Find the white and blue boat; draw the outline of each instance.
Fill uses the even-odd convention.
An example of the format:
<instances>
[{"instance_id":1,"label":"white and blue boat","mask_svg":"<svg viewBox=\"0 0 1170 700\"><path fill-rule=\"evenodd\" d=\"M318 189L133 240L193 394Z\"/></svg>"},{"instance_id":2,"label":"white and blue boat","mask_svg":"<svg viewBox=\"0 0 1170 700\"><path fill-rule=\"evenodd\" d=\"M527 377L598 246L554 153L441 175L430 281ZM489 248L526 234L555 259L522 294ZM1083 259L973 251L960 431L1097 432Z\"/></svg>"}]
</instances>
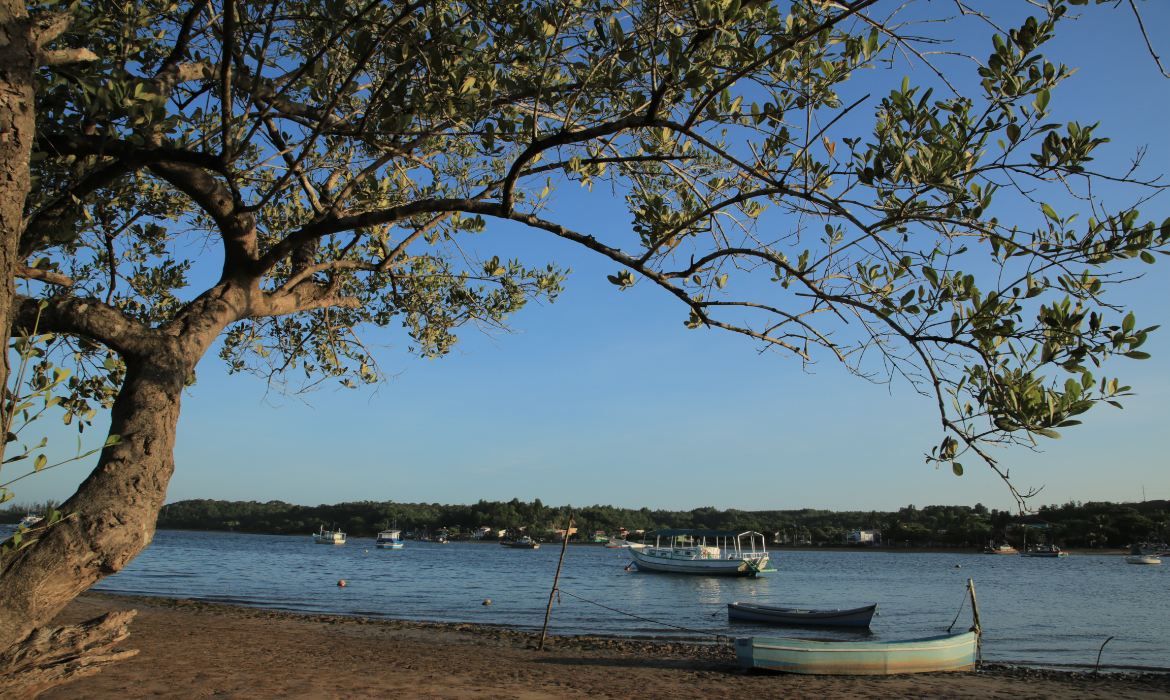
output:
<instances>
[{"instance_id":1,"label":"white and blue boat","mask_svg":"<svg viewBox=\"0 0 1170 700\"><path fill-rule=\"evenodd\" d=\"M391 549L403 549L405 542L401 537L401 531L396 529L380 531L375 542L376 548Z\"/></svg>"},{"instance_id":2,"label":"white and blue boat","mask_svg":"<svg viewBox=\"0 0 1170 700\"><path fill-rule=\"evenodd\" d=\"M793 638L752 637L735 639L735 647L739 664L747 668L759 668L799 674L834 675L883 675L938 672L968 671L975 669L978 635L974 630L958 634L883 642L825 641Z\"/></svg>"},{"instance_id":3,"label":"white and blue boat","mask_svg":"<svg viewBox=\"0 0 1170 700\"><path fill-rule=\"evenodd\" d=\"M758 532L734 530L662 529L647 534L656 538L654 546L624 548L632 561L631 566L643 571L713 576L749 577L771 570L769 556L764 547L765 536ZM760 549L756 550L756 538L760 539ZM669 538L666 544L661 543L663 538Z\"/></svg>"}]
</instances>

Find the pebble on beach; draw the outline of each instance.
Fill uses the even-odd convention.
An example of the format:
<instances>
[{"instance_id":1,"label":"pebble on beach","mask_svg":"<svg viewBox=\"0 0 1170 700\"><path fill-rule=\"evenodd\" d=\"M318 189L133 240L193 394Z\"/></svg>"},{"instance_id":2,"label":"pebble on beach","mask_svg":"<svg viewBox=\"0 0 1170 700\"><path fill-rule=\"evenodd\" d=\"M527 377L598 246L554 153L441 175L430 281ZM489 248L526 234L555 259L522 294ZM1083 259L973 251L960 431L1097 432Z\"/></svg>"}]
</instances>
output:
<instances>
[{"instance_id":1,"label":"pebble on beach","mask_svg":"<svg viewBox=\"0 0 1170 700\"><path fill-rule=\"evenodd\" d=\"M345 580L339 580L337 584L337 586L341 587L345 587L347 585Z\"/></svg>"}]
</instances>

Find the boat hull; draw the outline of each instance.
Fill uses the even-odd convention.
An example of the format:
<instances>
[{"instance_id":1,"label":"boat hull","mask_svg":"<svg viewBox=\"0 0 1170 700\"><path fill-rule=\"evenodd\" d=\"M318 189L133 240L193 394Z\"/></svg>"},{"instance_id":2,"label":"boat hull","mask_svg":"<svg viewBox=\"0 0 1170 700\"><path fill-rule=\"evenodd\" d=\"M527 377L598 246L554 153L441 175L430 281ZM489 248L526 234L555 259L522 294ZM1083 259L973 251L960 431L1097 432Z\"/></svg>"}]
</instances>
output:
<instances>
[{"instance_id":1,"label":"boat hull","mask_svg":"<svg viewBox=\"0 0 1170 700\"><path fill-rule=\"evenodd\" d=\"M1068 557L1068 553L1064 552L1053 553L1051 552L1024 552L1019 555L1023 557L1036 558L1064 558Z\"/></svg>"},{"instance_id":2,"label":"boat hull","mask_svg":"<svg viewBox=\"0 0 1170 700\"><path fill-rule=\"evenodd\" d=\"M741 559L674 559L654 556L634 547L629 547L624 549L638 570L655 572L710 576L751 577L768 568L769 560L766 554L753 560Z\"/></svg>"},{"instance_id":3,"label":"boat hull","mask_svg":"<svg viewBox=\"0 0 1170 700\"><path fill-rule=\"evenodd\" d=\"M1162 564L1161 560L1159 557L1151 555L1132 555L1125 557L1125 561L1129 564L1140 565L1158 565Z\"/></svg>"},{"instance_id":4,"label":"boat hull","mask_svg":"<svg viewBox=\"0 0 1170 700\"><path fill-rule=\"evenodd\" d=\"M738 663L747 668L762 668L797 674L838 675L884 675L972 670L975 666L977 638L975 631L962 634L888 642L823 642L805 639L753 637L735 639Z\"/></svg>"},{"instance_id":5,"label":"boat hull","mask_svg":"<svg viewBox=\"0 0 1170 700\"><path fill-rule=\"evenodd\" d=\"M735 603L729 603L728 608L728 619L748 620L776 624L868 628L877 609L877 604L846 610L803 610L792 608L782 608Z\"/></svg>"},{"instance_id":6,"label":"boat hull","mask_svg":"<svg viewBox=\"0 0 1170 700\"><path fill-rule=\"evenodd\" d=\"M385 549L400 549L404 548L404 543L400 542L381 542L376 544L376 548Z\"/></svg>"},{"instance_id":7,"label":"boat hull","mask_svg":"<svg viewBox=\"0 0 1170 700\"><path fill-rule=\"evenodd\" d=\"M339 540L328 538L321 538L314 535L314 541L316 544L333 545L345 545L345 539Z\"/></svg>"}]
</instances>

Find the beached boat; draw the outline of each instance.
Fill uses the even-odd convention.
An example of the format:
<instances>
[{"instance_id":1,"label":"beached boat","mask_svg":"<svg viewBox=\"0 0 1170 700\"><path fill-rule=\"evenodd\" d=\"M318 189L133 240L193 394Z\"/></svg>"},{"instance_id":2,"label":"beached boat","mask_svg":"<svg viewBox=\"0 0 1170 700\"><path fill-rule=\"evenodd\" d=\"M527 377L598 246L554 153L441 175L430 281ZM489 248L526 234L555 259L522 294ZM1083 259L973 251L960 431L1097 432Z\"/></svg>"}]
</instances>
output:
<instances>
[{"instance_id":1,"label":"beached boat","mask_svg":"<svg viewBox=\"0 0 1170 700\"><path fill-rule=\"evenodd\" d=\"M1125 555L1125 560L1128 564L1143 565L1160 565L1162 562L1158 556L1154 555Z\"/></svg>"},{"instance_id":2,"label":"beached boat","mask_svg":"<svg viewBox=\"0 0 1170 700\"><path fill-rule=\"evenodd\" d=\"M728 604L728 619L748 620L778 624L847 627L869 627L873 616L877 610L877 604L850 609L807 609L757 605L737 602Z\"/></svg>"},{"instance_id":3,"label":"beached boat","mask_svg":"<svg viewBox=\"0 0 1170 700\"><path fill-rule=\"evenodd\" d=\"M760 668L800 674L837 675L881 675L974 670L977 647L977 632L970 631L959 634L884 642L824 641L790 638L749 637L734 640L738 661L745 668Z\"/></svg>"},{"instance_id":4,"label":"beached boat","mask_svg":"<svg viewBox=\"0 0 1170 700\"><path fill-rule=\"evenodd\" d=\"M509 548L530 549L538 549L540 545L533 540L529 536L524 536L517 540L510 542L501 542L501 545Z\"/></svg>"},{"instance_id":5,"label":"beached boat","mask_svg":"<svg viewBox=\"0 0 1170 700\"><path fill-rule=\"evenodd\" d=\"M718 576L754 576L761 572L772 571L768 554L764 549L764 534L750 531L695 530L691 529L664 529L647 533L656 538L656 546L628 547L624 549L633 561L631 565L642 571ZM749 538L751 550L746 550L742 540L745 536ZM669 544L663 547L661 543L663 538L669 538ZM760 549L756 550L756 537L760 538Z\"/></svg>"},{"instance_id":6,"label":"beached boat","mask_svg":"<svg viewBox=\"0 0 1170 700\"><path fill-rule=\"evenodd\" d=\"M313 535L314 542L318 544L337 545L344 545L346 540L346 536L344 532L336 531L325 531L322 525L319 533Z\"/></svg>"},{"instance_id":7,"label":"beached boat","mask_svg":"<svg viewBox=\"0 0 1170 700\"><path fill-rule=\"evenodd\" d=\"M1059 547L1055 545L1038 545L1028 548L1019 554L1023 557L1054 558L1058 558L1067 557L1069 553L1061 551Z\"/></svg>"},{"instance_id":8,"label":"beached boat","mask_svg":"<svg viewBox=\"0 0 1170 700\"><path fill-rule=\"evenodd\" d=\"M401 537L400 530L391 529L380 531L374 545L378 548L400 549L404 547L404 541Z\"/></svg>"}]
</instances>

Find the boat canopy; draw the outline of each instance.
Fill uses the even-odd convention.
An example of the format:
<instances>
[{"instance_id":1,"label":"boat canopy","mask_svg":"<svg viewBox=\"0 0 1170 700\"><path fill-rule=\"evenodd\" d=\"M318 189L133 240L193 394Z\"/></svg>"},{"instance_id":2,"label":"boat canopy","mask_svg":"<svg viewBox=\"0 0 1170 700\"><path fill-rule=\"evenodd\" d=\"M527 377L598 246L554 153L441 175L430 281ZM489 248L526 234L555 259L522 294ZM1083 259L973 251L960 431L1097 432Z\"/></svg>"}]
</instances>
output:
<instances>
[{"instance_id":1,"label":"boat canopy","mask_svg":"<svg viewBox=\"0 0 1170 700\"><path fill-rule=\"evenodd\" d=\"M764 537L762 533L752 531L726 530L681 529L661 529L645 533L649 536L664 537L682 537L686 536L695 537L737 537L750 535Z\"/></svg>"}]
</instances>

